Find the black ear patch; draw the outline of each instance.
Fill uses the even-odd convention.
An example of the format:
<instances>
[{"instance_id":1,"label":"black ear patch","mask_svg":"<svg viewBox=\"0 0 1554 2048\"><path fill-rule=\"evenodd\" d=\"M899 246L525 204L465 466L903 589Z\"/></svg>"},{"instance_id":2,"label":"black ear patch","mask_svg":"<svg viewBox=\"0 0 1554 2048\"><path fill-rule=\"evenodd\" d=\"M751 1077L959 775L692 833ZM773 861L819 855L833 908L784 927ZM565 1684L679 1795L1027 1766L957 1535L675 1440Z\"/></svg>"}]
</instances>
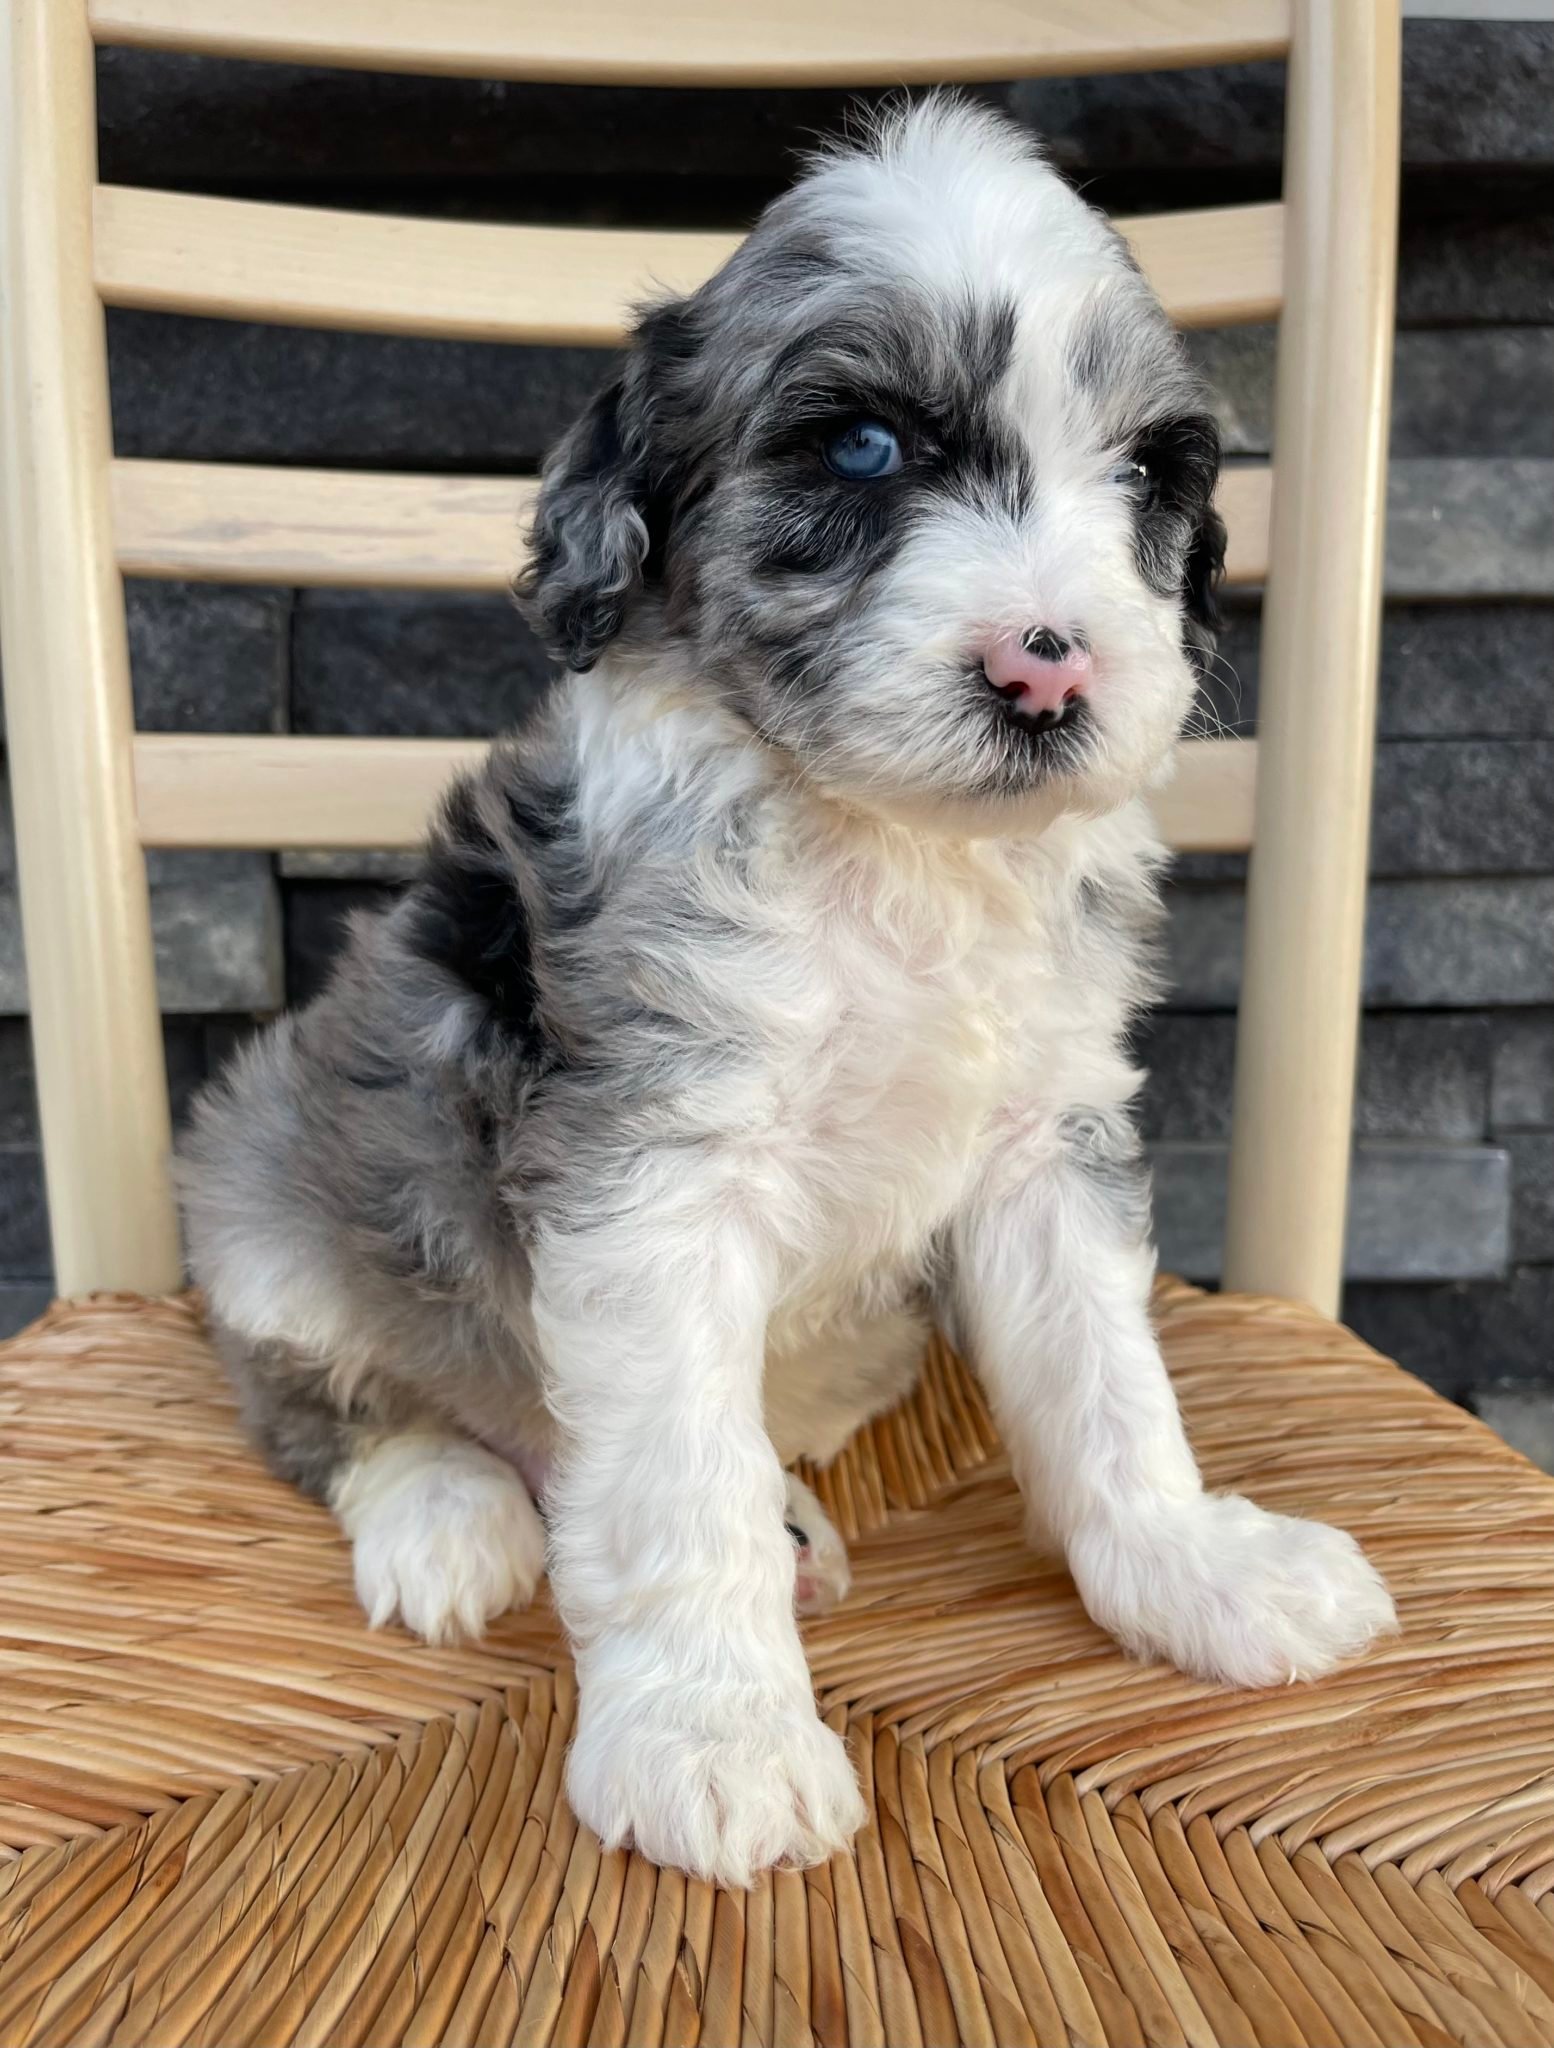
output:
<instances>
[{"instance_id":1,"label":"black ear patch","mask_svg":"<svg viewBox=\"0 0 1554 2048\"><path fill-rule=\"evenodd\" d=\"M1221 464L1220 437L1213 417L1206 413L1188 413L1156 423L1141 437L1132 452L1144 479L1135 514L1136 554L1143 579L1162 595L1181 594L1184 618L1184 643L1190 655L1211 653L1220 621L1217 593L1224 571L1227 531L1212 502Z\"/></svg>"},{"instance_id":2,"label":"black ear patch","mask_svg":"<svg viewBox=\"0 0 1554 2048\"><path fill-rule=\"evenodd\" d=\"M530 949L529 928L510 861L480 815L473 782L462 778L448 791L429 838L423 873L408 894L407 926L411 948L481 998L498 1029L532 1040L538 1028L538 997Z\"/></svg>"},{"instance_id":3,"label":"black ear patch","mask_svg":"<svg viewBox=\"0 0 1554 2048\"><path fill-rule=\"evenodd\" d=\"M556 658L578 673L589 669L621 630L634 598L654 573L682 464L685 423L696 414L695 373L701 351L689 301L669 301L643 311L635 330L632 351L619 378L602 390L548 457L530 535L531 557L514 590L521 608Z\"/></svg>"},{"instance_id":4,"label":"black ear patch","mask_svg":"<svg viewBox=\"0 0 1554 2048\"><path fill-rule=\"evenodd\" d=\"M601 392L548 458L531 531L529 563L515 587L520 608L556 658L575 672L590 669L622 627L629 602L639 587L650 540L645 516L647 452L625 416L630 408L623 379Z\"/></svg>"},{"instance_id":5,"label":"black ear patch","mask_svg":"<svg viewBox=\"0 0 1554 2048\"><path fill-rule=\"evenodd\" d=\"M1195 627L1204 639L1211 639L1218 631L1222 622L1218 594L1224 572L1227 538L1224 522L1211 505L1202 514L1189 549L1183 575L1183 590L1186 614L1190 629Z\"/></svg>"}]
</instances>

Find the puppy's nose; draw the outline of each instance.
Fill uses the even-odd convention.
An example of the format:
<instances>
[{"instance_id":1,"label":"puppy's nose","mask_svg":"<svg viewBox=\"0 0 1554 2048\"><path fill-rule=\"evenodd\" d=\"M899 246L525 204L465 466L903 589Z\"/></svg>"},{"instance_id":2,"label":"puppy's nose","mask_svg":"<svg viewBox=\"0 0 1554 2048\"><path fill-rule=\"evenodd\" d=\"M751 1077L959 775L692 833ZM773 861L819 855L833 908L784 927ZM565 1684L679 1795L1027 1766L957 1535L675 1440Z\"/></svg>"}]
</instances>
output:
<instances>
[{"instance_id":1,"label":"puppy's nose","mask_svg":"<svg viewBox=\"0 0 1554 2048\"><path fill-rule=\"evenodd\" d=\"M1091 658L1083 643L1045 626L1022 633L1004 633L986 648L982 662L987 679L995 691L1041 725L1057 723L1068 706L1084 694L1090 677Z\"/></svg>"}]
</instances>

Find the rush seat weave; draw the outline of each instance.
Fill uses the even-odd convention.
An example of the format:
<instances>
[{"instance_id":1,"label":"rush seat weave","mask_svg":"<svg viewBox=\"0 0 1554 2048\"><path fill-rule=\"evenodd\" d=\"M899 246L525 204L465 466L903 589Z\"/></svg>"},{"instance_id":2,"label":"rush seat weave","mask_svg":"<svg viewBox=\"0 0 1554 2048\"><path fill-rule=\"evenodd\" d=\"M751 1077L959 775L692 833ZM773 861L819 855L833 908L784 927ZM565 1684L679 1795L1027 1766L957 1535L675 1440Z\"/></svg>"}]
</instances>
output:
<instances>
[{"instance_id":1,"label":"rush seat weave","mask_svg":"<svg viewBox=\"0 0 1554 2048\"><path fill-rule=\"evenodd\" d=\"M873 1815L853 1854L732 1896L599 1847L569 1815L559 1787L573 1698L568 1660L547 1604L506 1619L480 1648L436 1649L361 1624L345 1545L324 1513L266 1477L242 1442L192 1302L115 1296L62 1305L0 1351L0 1897L0 2044L315 2044L688 2043L1059 2044L1363 2048L1554 2042L1554 1482L1334 1324L1283 1304L1163 1286L1157 1303L1165 1348L1209 1482L1353 1529L1394 1586L1404 1632L1323 1684L1239 1696L1126 1660L1086 1619L1062 1567L1029 1554L1008 1470L973 1382L941 1349L911 1405L862 1436L816 1484L854 1549L854 1593L806 1635L822 1709L851 1739Z\"/></svg>"}]
</instances>

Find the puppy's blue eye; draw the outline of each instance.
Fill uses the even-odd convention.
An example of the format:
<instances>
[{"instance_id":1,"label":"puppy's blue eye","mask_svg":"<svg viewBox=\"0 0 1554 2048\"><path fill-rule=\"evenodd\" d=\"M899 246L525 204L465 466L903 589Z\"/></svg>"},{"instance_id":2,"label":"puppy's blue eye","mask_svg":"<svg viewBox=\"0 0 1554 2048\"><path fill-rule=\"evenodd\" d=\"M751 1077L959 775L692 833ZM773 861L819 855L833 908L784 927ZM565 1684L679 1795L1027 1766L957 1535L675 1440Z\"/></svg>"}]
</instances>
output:
<instances>
[{"instance_id":1,"label":"puppy's blue eye","mask_svg":"<svg viewBox=\"0 0 1554 2048\"><path fill-rule=\"evenodd\" d=\"M1150 486L1153 479L1147 462L1137 458L1129 458L1115 465L1110 474L1112 482L1135 488Z\"/></svg>"},{"instance_id":2,"label":"puppy's blue eye","mask_svg":"<svg viewBox=\"0 0 1554 2048\"><path fill-rule=\"evenodd\" d=\"M835 474L848 480L863 481L875 480L896 472L902 467L903 457L898 438L891 428L879 420L866 418L853 421L829 437L824 444L822 454L827 467Z\"/></svg>"}]
</instances>

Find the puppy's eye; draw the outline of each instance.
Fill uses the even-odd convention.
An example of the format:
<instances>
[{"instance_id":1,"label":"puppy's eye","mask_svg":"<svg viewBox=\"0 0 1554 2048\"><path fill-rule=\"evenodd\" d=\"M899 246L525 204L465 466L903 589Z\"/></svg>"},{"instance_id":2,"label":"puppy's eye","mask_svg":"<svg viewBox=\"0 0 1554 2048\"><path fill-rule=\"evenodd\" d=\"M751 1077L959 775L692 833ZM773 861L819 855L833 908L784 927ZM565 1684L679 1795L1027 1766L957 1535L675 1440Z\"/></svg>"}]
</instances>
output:
<instances>
[{"instance_id":1,"label":"puppy's eye","mask_svg":"<svg viewBox=\"0 0 1554 2048\"><path fill-rule=\"evenodd\" d=\"M1147 490L1152 487L1155 480L1150 465L1146 459L1136 456L1125 459L1114 466L1110 473L1110 480L1122 486Z\"/></svg>"},{"instance_id":2,"label":"puppy's eye","mask_svg":"<svg viewBox=\"0 0 1554 2048\"><path fill-rule=\"evenodd\" d=\"M896 433L879 419L864 418L852 421L828 437L822 445L822 457L827 467L837 476L854 481L872 481L894 473L903 466L903 454Z\"/></svg>"}]
</instances>

